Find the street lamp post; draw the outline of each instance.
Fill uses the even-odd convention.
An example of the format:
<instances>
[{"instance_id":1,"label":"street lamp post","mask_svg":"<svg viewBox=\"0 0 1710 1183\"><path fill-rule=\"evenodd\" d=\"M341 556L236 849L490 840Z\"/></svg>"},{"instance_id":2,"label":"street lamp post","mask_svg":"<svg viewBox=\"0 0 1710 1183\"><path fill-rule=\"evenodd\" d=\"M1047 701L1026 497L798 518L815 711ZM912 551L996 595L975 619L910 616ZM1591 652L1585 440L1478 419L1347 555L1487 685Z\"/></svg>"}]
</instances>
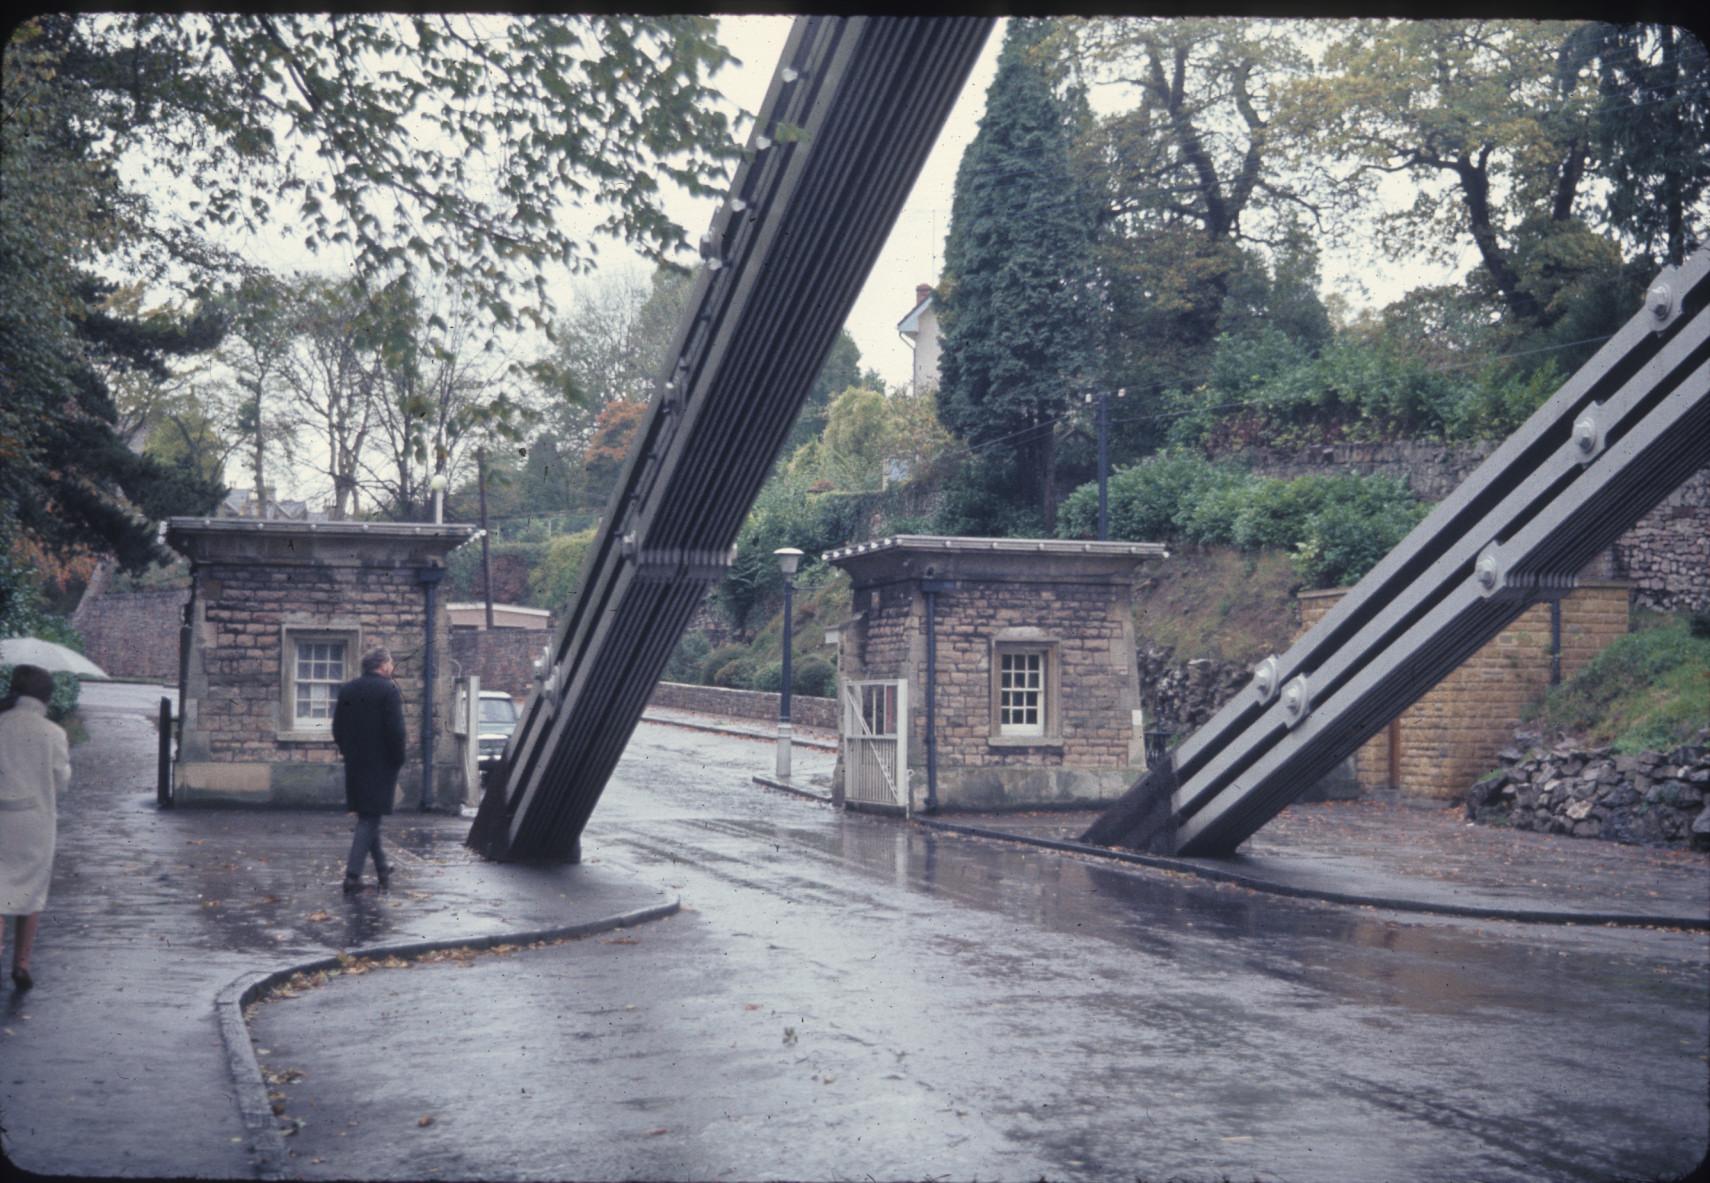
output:
<instances>
[{"instance_id":1,"label":"street lamp post","mask_svg":"<svg viewBox=\"0 0 1710 1183\"><path fill-rule=\"evenodd\" d=\"M433 504L434 524L443 524L443 497L447 482L444 472L436 472L429 483L433 493Z\"/></svg>"},{"instance_id":2,"label":"street lamp post","mask_svg":"<svg viewBox=\"0 0 1710 1183\"><path fill-rule=\"evenodd\" d=\"M1108 541L1108 502L1107 495L1108 473L1108 392L1086 395L1087 401L1097 400L1098 491L1098 540ZM1124 387L1116 392L1119 399L1125 398L1126 391Z\"/></svg>"},{"instance_id":3,"label":"street lamp post","mask_svg":"<svg viewBox=\"0 0 1710 1183\"><path fill-rule=\"evenodd\" d=\"M775 770L778 780L788 781L791 774L791 747L792 739L791 716L793 606L794 578L803 552L795 548L787 547L775 550L774 554L784 578L784 611L783 618L779 728Z\"/></svg>"}]
</instances>

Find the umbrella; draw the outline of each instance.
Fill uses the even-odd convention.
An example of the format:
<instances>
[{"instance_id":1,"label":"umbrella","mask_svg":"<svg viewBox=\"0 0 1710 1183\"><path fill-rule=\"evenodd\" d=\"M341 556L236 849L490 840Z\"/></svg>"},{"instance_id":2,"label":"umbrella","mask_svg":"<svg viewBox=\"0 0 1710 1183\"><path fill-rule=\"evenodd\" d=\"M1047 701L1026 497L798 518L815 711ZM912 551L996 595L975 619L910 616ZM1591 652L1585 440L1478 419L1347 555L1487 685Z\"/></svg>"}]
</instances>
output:
<instances>
[{"instance_id":1,"label":"umbrella","mask_svg":"<svg viewBox=\"0 0 1710 1183\"><path fill-rule=\"evenodd\" d=\"M0 664L10 665L31 664L52 672L67 672L86 678L108 679L109 675L97 665L72 649L60 644L33 637L13 637L0 640Z\"/></svg>"}]
</instances>

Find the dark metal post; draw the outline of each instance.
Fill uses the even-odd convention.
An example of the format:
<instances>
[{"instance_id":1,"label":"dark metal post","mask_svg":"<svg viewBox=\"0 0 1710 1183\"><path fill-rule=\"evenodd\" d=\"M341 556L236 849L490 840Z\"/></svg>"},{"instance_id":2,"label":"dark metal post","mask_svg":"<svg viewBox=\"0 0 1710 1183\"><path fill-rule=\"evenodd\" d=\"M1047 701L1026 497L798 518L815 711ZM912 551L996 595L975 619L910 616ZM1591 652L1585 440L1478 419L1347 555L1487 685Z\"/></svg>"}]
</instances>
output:
<instances>
[{"instance_id":1,"label":"dark metal post","mask_svg":"<svg viewBox=\"0 0 1710 1183\"><path fill-rule=\"evenodd\" d=\"M775 775L779 780L788 781L791 774L792 727L791 722L793 602L794 578L804 552L796 548L786 547L774 551L784 583L784 601L781 666L781 686L779 702L779 726L775 765Z\"/></svg>"},{"instance_id":2,"label":"dark metal post","mask_svg":"<svg viewBox=\"0 0 1710 1183\"><path fill-rule=\"evenodd\" d=\"M784 577L784 603L781 668L781 685L779 703L779 735L775 765L775 773L779 780L790 780L792 764L792 742L791 705L792 683L793 575L787 573Z\"/></svg>"},{"instance_id":3,"label":"dark metal post","mask_svg":"<svg viewBox=\"0 0 1710 1183\"><path fill-rule=\"evenodd\" d=\"M1100 391L1097 395L1098 405L1097 430L1098 434L1098 540L1108 541L1108 499L1107 494L1108 472L1108 394Z\"/></svg>"},{"instance_id":4,"label":"dark metal post","mask_svg":"<svg viewBox=\"0 0 1710 1183\"><path fill-rule=\"evenodd\" d=\"M477 449L479 507L482 550L483 583L485 606L485 628L490 633L494 628L494 619L487 512L485 447Z\"/></svg>"},{"instance_id":5,"label":"dark metal post","mask_svg":"<svg viewBox=\"0 0 1710 1183\"><path fill-rule=\"evenodd\" d=\"M780 722L786 724L791 722L793 625L793 577L787 575L784 580L784 603L781 668Z\"/></svg>"},{"instance_id":6,"label":"dark metal post","mask_svg":"<svg viewBox=\"0 0 1710 1183\"><path fill-rule=\"evenodd\" d=\"M199 583L193 568L190 595L183 607L179 632L179 651L175 741L177 745L176 751L181 755L183 736L183 723L190 666L191 647Z\"/></svg>"},{"instance_id":7,"label":"dark metal post","mask_svg":"<svg viewBox=\"0 0 1710 1183\"><path fill-rule=\"evenodd\" d=\"M1551 686L1559 685L1562 680L1562 613L1561 600L1558 596L1550 599L1550 654L1551 658L1550 681Z\"/></svg>"},{"instance_id":8,"label":"dark metal post","mask_svg":"<svg viewBox=\"0 0 1710 1183\"><path fill-rule=\"evenodd\" d=\"M171 789L171 746L172 704L170 698L162 696L159 702L159 714L157 776L157 803L160 808L171 808L173 804Z\"/></svg>"},{"instance_id":9,"label":"dark metal post","mask_svg":"<svg viewBox=\"0 0 1710 1183\"><path fill-rule=\"evenodd\" d=\"M926 621L925 726L925 740L927 771L926 811L933 814L937 809L936 780L937 763L936 758L936 631L935 626L937 588L923 583ZM901 741L906 743L906 723L905 719Z\"/></svg>"},{"instance_id":10,"label":"dark metal post","mask_svg":"<svg viewBox=\"0 0 1710 1183\"><path fill-rule=\"evenodd\" d=\"M422 731L422 773L419 808L424 812L431 810L434 768L434 703L437 672L435 642L436 627L437 587L444 574L444 567L424 567L417 571L418 582L424 586L426 619L425 623Z\"/></svg>"}]
</instances>

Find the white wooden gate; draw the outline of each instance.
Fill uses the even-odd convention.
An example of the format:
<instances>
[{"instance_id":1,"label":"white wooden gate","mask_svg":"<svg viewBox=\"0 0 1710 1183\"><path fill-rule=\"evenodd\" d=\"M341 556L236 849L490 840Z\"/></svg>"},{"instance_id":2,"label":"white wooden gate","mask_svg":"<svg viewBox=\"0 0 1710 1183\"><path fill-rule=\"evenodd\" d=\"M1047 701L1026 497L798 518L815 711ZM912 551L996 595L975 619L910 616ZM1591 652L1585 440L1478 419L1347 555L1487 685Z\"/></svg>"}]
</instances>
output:
<instances>
[{"instance_id":1,"label":"white wooden gate","mask_svg":"<svg viewBox=\"0 0 1710 1183\"><path fill-rule=\"evenodd\" d=\"M898 809L907 815L911 812L907 759L908 694L906 680L846 681L843 685L843 726L845 793L847 805Z\"/></svg>"}]
</instances>

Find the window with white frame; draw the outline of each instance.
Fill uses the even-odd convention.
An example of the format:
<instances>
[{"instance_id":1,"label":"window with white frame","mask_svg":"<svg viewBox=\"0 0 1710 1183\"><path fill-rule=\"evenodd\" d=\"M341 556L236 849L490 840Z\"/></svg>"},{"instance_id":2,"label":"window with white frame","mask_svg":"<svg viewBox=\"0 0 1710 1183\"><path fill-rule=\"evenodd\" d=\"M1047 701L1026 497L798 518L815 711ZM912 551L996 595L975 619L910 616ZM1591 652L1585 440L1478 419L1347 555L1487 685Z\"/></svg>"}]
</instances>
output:
<instances>
[{"instance_id":1,"label":"window with white frame","mask_svg":"<svg viewBox=\"0 0 1710 1183\"><path fill-rule=\"evenodd\" d=\"M1006 648L998 650L997 718L999 735L1008 736L1041 736L1045 734L1048 702L1046 675L1048 653L1043 649Z\"/></svg>"},{"instance_id":2,"label":"window with white frame","mask_svg":"<svg viewBox=\"0 0 1710 1183\"><path fill-rule=\"evenodd\" d=\"M309 735L329 733L339 686L355 675L358 638L354 630L349 632L287 627L284 632L281 663L283 676L282 696L283 732Z\"/></svg>"}]
</instances>

